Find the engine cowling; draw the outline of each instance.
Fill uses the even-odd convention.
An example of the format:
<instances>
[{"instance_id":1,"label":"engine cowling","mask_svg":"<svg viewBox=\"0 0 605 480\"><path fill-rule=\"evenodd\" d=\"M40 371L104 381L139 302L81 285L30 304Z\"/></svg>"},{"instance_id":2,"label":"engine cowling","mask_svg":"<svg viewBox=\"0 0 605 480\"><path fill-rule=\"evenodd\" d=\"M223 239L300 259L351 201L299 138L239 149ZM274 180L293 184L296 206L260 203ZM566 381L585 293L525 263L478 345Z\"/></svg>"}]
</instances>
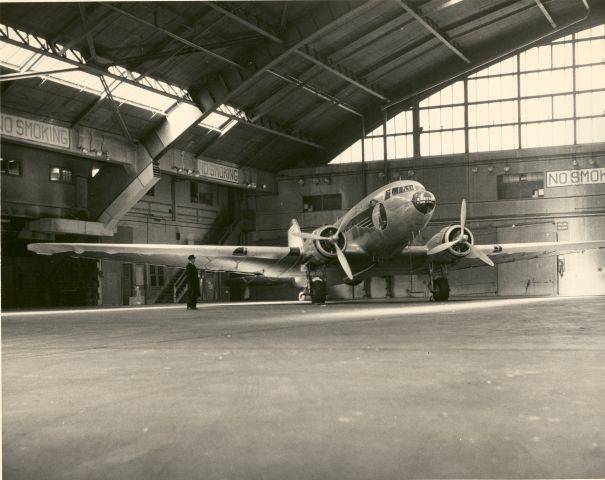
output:
<instances>
[{"instance_id":1,"label":"engine cowling","mask_svg":"<svg viewBox=\"0 0 605 480\"><path fill-rule=\"evenodd\" d=\"M464 231L462 239L460 235L462 226L459 224L457 225L451 225L442 229L442 230L431 238L428 243L429 250L441 244L451 242L459 239L462 240L443 251L435 255L437 261L438 260L444 262L452 261L466 256L471 253L471 246L474 242L474 237L470 229L464 227Z\"/></svg>"},{"instance_id":2,"label":"engine cowling","mask_svg":"<svg viewBox=\"0 0 605 480\"><path fill-rule=\"evenodd\" d=\"M333 242L330 238L334 236L338 230L336 226L328 225L319 228L313 231L313 234L318 235L322 237L326 237L326 240L313 240L305 244L305 252L312 258L312 263L323 264L337 257L336 249ZM339 232L337 242L339 248L344 251L347 243L344 233Z\"/></svg>"}]
</instances>

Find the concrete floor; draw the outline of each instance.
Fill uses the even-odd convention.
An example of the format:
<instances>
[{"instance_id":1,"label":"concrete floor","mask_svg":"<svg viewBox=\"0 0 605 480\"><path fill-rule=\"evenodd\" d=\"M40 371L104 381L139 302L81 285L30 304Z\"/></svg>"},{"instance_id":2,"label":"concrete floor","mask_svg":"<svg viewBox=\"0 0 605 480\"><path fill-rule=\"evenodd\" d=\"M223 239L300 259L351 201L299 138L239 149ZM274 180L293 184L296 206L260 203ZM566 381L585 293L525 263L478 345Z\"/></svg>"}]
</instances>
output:
<instances>
[{"instance_id":1,"label":"concrete floor","mask_svg":"<svg viewBox=\"0 0 605 480\"><path fill-rule=\"evenodd\" d=\"M456 301L445 304L418 302L380 303L345 302L321 307L308 304L207 305L195 312L180 307L120 309L62 313L3 313L2 321L3 467L4 479L332 479L605 477L605 297Z\"/></svg>"}]
</instances>

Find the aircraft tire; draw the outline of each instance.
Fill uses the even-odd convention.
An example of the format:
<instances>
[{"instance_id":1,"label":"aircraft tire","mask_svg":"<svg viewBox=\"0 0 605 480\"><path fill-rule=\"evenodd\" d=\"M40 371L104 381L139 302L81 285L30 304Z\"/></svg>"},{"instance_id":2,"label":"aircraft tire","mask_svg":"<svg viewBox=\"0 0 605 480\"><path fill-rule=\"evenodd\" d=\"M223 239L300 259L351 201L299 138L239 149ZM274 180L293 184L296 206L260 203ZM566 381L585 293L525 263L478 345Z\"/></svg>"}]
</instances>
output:
<instances>
[{"instance_id":1,"label":"aircraft tire","mask_svg":"<svg viewBox=\"0 0 605 480\"><path fill-rule=\"evenodd\" d=\"M449 281L445 278L439 278L433 281L433 299L436 301L448 301L450 292Z\"/></svg>"},{"instance_id":2,"label":"aircraft tire","mask_svg":"<svg viewBox=\"0 0 605 480\"><path fill-rule=\"evenodd\" d=\"M326 288L326 283L321 279L317 278L312 280L311 285L311 299L312 303L323 304L325 303L327 295Z\"/></svg>"}]
</instances>

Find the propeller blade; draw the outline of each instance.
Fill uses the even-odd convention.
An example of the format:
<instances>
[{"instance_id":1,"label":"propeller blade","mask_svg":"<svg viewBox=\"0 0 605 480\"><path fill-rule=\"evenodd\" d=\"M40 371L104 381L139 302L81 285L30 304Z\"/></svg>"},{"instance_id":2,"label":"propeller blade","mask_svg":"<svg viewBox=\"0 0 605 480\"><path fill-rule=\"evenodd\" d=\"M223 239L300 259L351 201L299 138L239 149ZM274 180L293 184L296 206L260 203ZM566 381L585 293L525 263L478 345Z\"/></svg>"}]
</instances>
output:
<instances>
[{"instance_id":1,"label":"propeller blade","mask_svg":"<svg viewBox=\"0 0 605 480\"><path fill-rule=\"evenodd\" d=\"M494 266L494 262L483 252L472 244L467 244L470 246L471 252L471 258L478 258L488 265L490 266Z\"/></svg>"},{"instance_id":2,"label":"propeller blade","mask_svg":"<svg viewBox=\"0 0 605 480\"><path fill-rule=\"evenodd\" d=\"M434 255L448 249L449 248L458 243L459 239L456 239L456 240L445 243L438 245L427 252L428 255Z\"/></svg>"},{"instance_id":3,"label":"propeller blade","mask_svg":"<svg viewBox=\"0 0 605 480\"><path fill-rule=\"evenodd\" d=\"M462 199L461 209L460 216L461 231L461 235L464 235L464 231L466 219L466 200Z\"/></svg>"},{"instance_id":4,"label":"propeller blade","mask_svg":"<svg viewBox=\"0 0 605 480\"><path fill-rule=\"evenodd\" d=\"M353 280L353 274L345 255L338 245L335 244L336 252L339 261L341 266L350 280Z\"/></svg>"}]
</instances>

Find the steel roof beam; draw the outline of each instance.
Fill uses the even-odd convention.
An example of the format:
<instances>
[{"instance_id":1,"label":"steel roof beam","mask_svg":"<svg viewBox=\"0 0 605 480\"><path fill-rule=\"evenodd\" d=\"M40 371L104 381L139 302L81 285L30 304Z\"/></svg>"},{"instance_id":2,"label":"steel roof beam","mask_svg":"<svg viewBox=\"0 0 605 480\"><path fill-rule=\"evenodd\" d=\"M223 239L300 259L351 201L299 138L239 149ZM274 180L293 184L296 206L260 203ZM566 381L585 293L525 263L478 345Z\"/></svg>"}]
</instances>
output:
<instances>
[{"instance_id":1,"label":"steel roof beam","mask_svg":"<svg viewBox=\"0 0 605 480\"><path fill-rule=\"evenodd\" d=\"M270 27L266 25L261 25L257 18L243 12L239 15L224 8L211 1L204 4L226 16L268 38L277 43L283 43L283 41L272 32Z\"/></svg>"},{"instance_id":2,"label":"steel roof beam","mask_svg":"<svg viewBox=\"0 0 605 480\"><path fill-rule=\"evenodd\" d=\"M234 61L205 48L182 37L168 30L156 25L114 5L102 1L102 5L123 15L133 20L156 30L166 35L179 42L213 57L239 69L244 68Z\"/></svg>"},{"instance_id":3,"label":"steel roof beam","mask_svg":"<svg viewBox=\"0 0 605 480\"><path fill-rule=\"evenodd\" d=\"M304 48L296 51L297 54L317 65L329 71L342 79L384 101L388 102L389 100L386 96L378 92L355 74L351 71L327 58L322 56L310 47L306 46Z\"/></svg>"},{"instance_id":4,"label":"steel roof beam","mask_svg":"<svg viewBox=\"0 0 605 480\"><path fill-rule=\"evenodd\" d=\"M439 28L431 19L420 14L403 0L397 0L404 10L449 49L469 65L471 62L461 51L454 40L451 40L446 32L441 32Z\"/></svg>"},{"instance_id":5,"label":"steel roof beam","mask_svg":"<svg viewBox=\"0 0 605 480\"><path fill-rule=\"evenodd\" d=\"M337 64L328 59L323 58L309 47L305 45L304 49L296 50L296 53L325 69L335 74L350 83L379 98L384 101L388 101L388 98L381 94L371 87L363 80L358 77L352 72L344 67ZM268 31L268 27L262 29L255 23L217 5L212 2L208 2L208 5L232 19L278 43L283 43L281 39Z\"/></svg>"},{"instance_id":6,"label":"steel roof beam","mask_svg":"<svg viewBox=\"0 0 605 480\"><path fill-rule=\"evenodd\" d=\"M100 79L106 94L107 98L108 98L120 125L125 137L129 140L131 144L134 144L133 138L130 134L122 116L119 110L119 108L113 97L109 88L103 76L101 76Z\"/></svg>"},{"instance_id":7,"label":"steel roof beam","mask_svg":"<svg viewBox=\"0 0 605 480\"><path fill-rule=\"evenodd\" d=\"M351 3L347 2L321 3L318 7L299 19L282 35L283 43L263 45L251 53L249 62L246 69L240 70L227 70L205 83L204 87L196 92L192 92L192 96L199 102L206 116L222 104L227 103L235 96L244 92L253 85L268 71L304 45L327 32L331 31L335 26L343 24L367 10L371 9L380 0L371 0L364 3Z\"/></svg>"},{"instance_id":8,"label":"steel roof beam","mask_svg":"<svg viewBox=\"0 0 605 480\"><path fill-rule=\"evenodd\" d=\"M304 144L320 149L325 148L309 136L303 133L294 131L285 127L270 119L259 119L253 122L248 119L248 118L227 113L220 109L220 114L229 118L236 120L240 123L258 129Z\"/></svg>"},{"instance_id":9,"label":"steel roof beam","mask_svg":"<svg viewBox=\"0 0 605 480\"><path fill-rule=\"evenodd\" d=\"M267 71L280 79L297 86L311 93L328 102L358 116L362 116L362 114L350 106L328 93L322 91L299 79L287 74L281 74L271 69Z\"/></svg>"},{"instance_id":10,"label":"steel roof beam","mask_svg":"<svg viewBox=\"0 0 605 480\"><path fill-rule=\"evenodd\" d=\"M59 69L45 71L35 72L22 72L0 75L0 82L19 80L38 77L43 76L54 74L70 72L80 70L76 67L71 68Z\"/></svg>"},{"instance_id":11,"label":"steel roof beam","mask_svg":"<svg viewBox=\"0 0 605 480\"><path fill-rule=\"evenodd\" d=\"M546 18L552 27L553 29L558 27L557 26L557 25L543 3L539 0L535 0L536 3L538 7Z\"/></svg>"}]
</instances>

